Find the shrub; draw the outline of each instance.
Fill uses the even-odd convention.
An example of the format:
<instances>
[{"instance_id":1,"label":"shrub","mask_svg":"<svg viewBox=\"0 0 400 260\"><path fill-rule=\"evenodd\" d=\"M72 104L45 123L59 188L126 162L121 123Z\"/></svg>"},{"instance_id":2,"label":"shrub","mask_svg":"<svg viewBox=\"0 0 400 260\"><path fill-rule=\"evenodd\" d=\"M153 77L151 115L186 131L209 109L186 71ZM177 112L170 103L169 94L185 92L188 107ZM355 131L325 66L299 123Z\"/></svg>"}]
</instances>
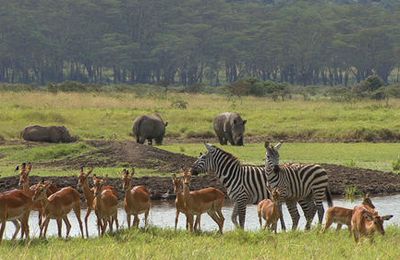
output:
<instances>
[{"instance_id":1,"label":"shrub","mask_svg":"<svg viewBox=\"0 0 400 260\"><path fill-rule=\"evenodd\" d=\"M345 189L345 197L347 200L354 201L354 200L357 195L361 195L361 193L358 189L357 187L352 185L353 186L346 186Z\"/></svg>"},{"instance_id":2,"label":"shrub","mask_svg":"<svg viewBox=\"0 0 400 260\"><path fill-rule=\"evenodd\" d=\"M267 96L273 98L271 99L277 100L280 96L284 100L285 98L290 96L290 92L288 87L286 84L270 81L262 81L252 78L244 79L235 82L228 86L229 91L232 95L241 96L245 96L250 95L259 97L263 97Z\"/></svg>"},{"instance_id":3,"label":"shrub","mask_svg":"<svg viewBox=\"0 0 400 260\"><path fill-rule=\"evenodd\" d=\"M176 99L171 102L171 107L173 108L185 110L186 108L187 110L188 102L182 99Z\"/></svg>"},{"instance_id":4,"label":"shrub","mask_svg":"<svg viewBox=\"0 0 400 260\"><path fill-rule=\"evenodd\" d=\"M47 91L55 93L60 91L63 92L82 92L97 91L101 91L102 89L103 88L99 85L95 84L86 84L74 81L66 81L64 82L55 84L50 82L47 86Z\"/></svg>"}]
</instances>

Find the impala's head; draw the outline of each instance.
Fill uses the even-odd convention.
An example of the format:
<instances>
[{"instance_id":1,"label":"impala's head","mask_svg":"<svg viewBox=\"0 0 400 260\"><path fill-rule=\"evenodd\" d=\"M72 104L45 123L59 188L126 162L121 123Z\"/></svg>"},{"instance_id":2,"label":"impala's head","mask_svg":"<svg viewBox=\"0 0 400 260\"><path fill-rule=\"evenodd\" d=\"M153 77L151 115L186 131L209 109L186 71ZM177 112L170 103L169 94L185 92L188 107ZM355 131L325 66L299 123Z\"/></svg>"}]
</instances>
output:
<instances>
[{"instance_id":1,"label":"impala's head","mask_svg":"<svg viewBox=\"0 0 400 260\"><path fill-rule=\"evenodd\" d=\"M83 187L83 186L88 184L88 178L92 172L93 170L93 168L90 168L86 174L84 171L84 167L82 166L80 170L80 173L78 177L78 187Z\"/></svg>"},{"instance_id":2,"label":"impala's head","mask_svg":"<svg viewBox=\"0 0 400 260\"><path fill-rule=\"evenodd\" d=\"M392 215L379 216L378 214L374 214L366 210L363 212L363 216L367 221L372 222L372 224L377 232L384 236L385 232L383 224L384 222L385 221L389 220L394 216Z\"/></svg>"},{"instance_id":3,"label":"impala's head","mask_svg":"<svg viewBox=\"0 0 400 260\"><path fill-rule=\"evenodd\" d=\"M280 198L281 194L280 190L278 189L280 188L273 188L271 194L272 195L272 199L274 202L278 202Z\"/></svg>"},{"instance_id":4,"label":"impala's head","mask_svg":"<svg viewBox=\"0 0 400 260\"><path fill-rule=\"evenodd\" d=\"M51 182L43 182L43 180L39 183L38 183L34 192L34 194L32 198L32 202L33 200L34 202L43 200L47 199L47 191L49 187L51 184Z\"/></svg>"},{"instance_id":5,"label":"impala's head","mask_svg":"<svg viewBox=\"0 0 400 260\"><path fill-rule=\"evenodd\" d=\"M191 173L190 171L186 169L187 170L184 170L182 174L183 178L183 182L185 185L189 185L191 180Z\"/></svg>"},{"instance_id":6,"label":"impala's head","mask_svg":"<svg viewBox=\"0 0 400 260\"><path fill-rule=\"evenodd\" d=\"M182 179L176 176L176 174L173 174L172 176L172 180L174 188L175 195L176 194L178 193L181 192L182 188Z\"/></svg>"},{"instance_id":7,"label":"impala's head","mask_svg":"<svg viewBox=\"0 0 400 260\"><path fill-rule=\"evenodd\" d=\"M280 156L278 151L280 148L282 144L282 142L280 142L274 146L273 146L267 141L266 143L265 141L266 155L266 167L273 167L274 171L279 171L279 166Z\"/></svg>"},{"instance_id":8,"label":"impala's head","mask_svg":"<svg viewBox=\"0 0 400 260\"><path fill-rule=\"evenodd\" d=\"M104 180L100 178L95 175L93 175L94 191L94 196L96 196L100 195L101 191L102 191L102 187L104 184Z\"/></svg>"},{"instance_id":9,"label":"impala's head","mask_svg":"<svg viewBox=\"0 0 400 260\"><path fill-rule=\"evenodd\" d=\"M369 208L374 209L375 209L375 207L370 198L368 193L363 196L363 200L362 204L369 207Z\"/></svg>"},{"instance_id":10,"label":"impala's head","mask_svg":"<svg viewBox=\"0 0 400 260\"><path fill-rule=\"evenodd\" d=\"M213 154L214 155L216 153L217 149L216 147L208 143L204 143L205 147L206 147L207 151L205 154L201 153L200 154L198 158L192 166L191 171L192 175L197 175L201 173L204 173L212 171L211 167Z\"/></svg>"},{"instance_id":11,"label":"impala's head","mask_svg":"<svg viewBox=\"0 0 400 260\"><path fill-rule=\"evenodd\" d=\"M24 163L21 164L21 167L17 166L16 169L17 172L20 168L20 170L19 187L24 188L24 186L27 186L29 189L29 173L31 172L32 168L32 164L29 162L28 164Z\"/></svg>"},{"instance_id":12,"label":"impala's head","mask_svg":"<svg viewBox=\"0 0 400 260\"><path fill-rule=\"evenodd\" d=\"M130 190L132 185L131 186L131 181L134 174L135 173L134 168L132 168L130 173L128 169L123 169L121 175L122 173L123 189L126 191Z\"/></svg>"}]
</instances>

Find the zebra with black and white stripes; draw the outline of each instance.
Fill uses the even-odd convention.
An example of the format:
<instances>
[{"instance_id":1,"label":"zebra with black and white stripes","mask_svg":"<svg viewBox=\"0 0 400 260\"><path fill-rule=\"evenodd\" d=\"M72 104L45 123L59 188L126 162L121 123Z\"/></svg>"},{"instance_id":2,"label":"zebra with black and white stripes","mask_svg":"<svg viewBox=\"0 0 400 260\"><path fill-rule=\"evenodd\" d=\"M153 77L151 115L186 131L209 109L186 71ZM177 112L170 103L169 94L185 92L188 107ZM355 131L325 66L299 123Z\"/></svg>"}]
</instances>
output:
<instances>
[{"instance_id":1,"label":"zebra with black and white stripes","mask_svg":"<svg viewBox=\"0 0 400 260\"><path fill-rule=\"evenodd\" d=\"M231 219L235 226L244 228L246 211L247 204L256 204L260 201L266 198L270 198L270 195L267 189L267 177L264 166L242 165L238 159L231 154L224 151L210 144L205 144L207 150L207 154L201 154L197 161L193 165L191 170L193 175L206 172L215 173L226 189L229 197L234 203ZM282 230L286 230L285 225L283 220L283 216L280 217Z\"/></svg>"},{"instance_id":2,"label":"zebra with black and white stripes","mask_svg":"<svg viewBox=\"0 0 400 260\"><path fill-rule=\"evenodd\" d=\"M274 146L270 145L269 142L265 142L266 156L265 167L268 183L273 188L277 187L284 191L281 196L286 203L289 212L293 222L292 228L296 230L300 216L296 206L297 202L311 199L315 203L309 204L311 208L302 209L305 211L307 221L306 229L310 228L312 220L317 210L318 214L319 223L322 223L324 212L324 208L322 202L326 197L329 208L333 205L331 196L328 185L328 179L327 172L320 165L312 164L279 164L279 153L278 151L282 144L281 142Z\"/></svg>"}]
</instances>

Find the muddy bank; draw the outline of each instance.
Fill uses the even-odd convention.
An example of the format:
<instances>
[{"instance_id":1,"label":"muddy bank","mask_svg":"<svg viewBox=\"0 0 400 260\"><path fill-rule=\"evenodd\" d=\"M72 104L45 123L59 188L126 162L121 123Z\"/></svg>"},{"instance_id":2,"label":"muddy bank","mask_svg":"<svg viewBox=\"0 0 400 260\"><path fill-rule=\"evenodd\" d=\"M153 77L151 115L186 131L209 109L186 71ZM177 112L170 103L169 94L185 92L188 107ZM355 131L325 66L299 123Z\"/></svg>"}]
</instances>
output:
<instances>
[{"instance_id":1,"label":"muddy bank","mask_svg":"<svg viewBox=\"0 0 400 260\"><path fill-rule=\"evenodd\" d=\"M400 193L400 175L373 170L355 168L351 168L343 166L326 164L322 164L329 174L329 182L332 195L344 195L346 187L355 186L358 191L375 195L386 195ZM152 199L174 198L172 182L170 176L160 177L148 177L134 178L133 185L146 185L150 190L152 195ZM215 187L220 189L225 192L227 191L213 175L201 175L193 177L191 188L194 190L209 187ZM43 179L50 180L60 187L71 186L76 187L77 183L77 178L72 176L54 177L43 177L31 176L31 183L36 183ZM18 177L13 177L0 178L0 191L6 191L17 187L18 183ZM122 181L118 178L110 178L109 183L118 189L120 199L123 199Z\"/></svg>"}]
</instances>

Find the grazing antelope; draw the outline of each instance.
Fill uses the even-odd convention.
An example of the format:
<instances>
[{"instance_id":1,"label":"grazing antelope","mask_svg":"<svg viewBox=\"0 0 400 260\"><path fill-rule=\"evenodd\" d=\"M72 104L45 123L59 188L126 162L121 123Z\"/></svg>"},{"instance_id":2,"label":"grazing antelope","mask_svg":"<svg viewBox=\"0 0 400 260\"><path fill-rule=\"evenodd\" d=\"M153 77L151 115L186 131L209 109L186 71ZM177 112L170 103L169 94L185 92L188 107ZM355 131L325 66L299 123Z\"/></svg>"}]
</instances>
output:
<instances>
[{"instance_id":1,"label":"grazing antelope","mask_svg":"<svg viewBox=\"0 0 400 260\"><path fill-rule=\"evenodd\" d=\"M370 239L370 242L373 242L373 237L375 232L379 232L383 236L385 233L383 225L383 222L392 218L394 216L392 215L379 216L377 211L372 212L367 208L363 206L355 206L351 221L351 230L355 240L358 243L362 237L366 237Z\"/></svg>"},{"instance_id":2,"label":"grazing antelope","mask_svg":"<svg viewBox=\"0 0 400 260\"><path fill-rule=\"evenodd\" d=\"M80 196L78 191L71 187L65 187L51 195L52 196L47 197L47 191L51 184L47 183L45 184L41 183L36 190L32 199L34 202L38 201L42 201L44 208L44 220L40 227L40 237L46 237L47 230L50 219L56 219L58 228L58 235L61 239L62 223L63 219L67 227L66 237L68 238L71 227L71 225L68 219L67 215L72 209L75 214L78 221L82 237L84 238L82 223L80 216Z\"/></svg>"},{"instance_id":3,"label":"grazing antelope","mask_svg":"<svg viewBox=\"0 0 400 260\"><path fill-rule=\"evenodd\" d=\"M270 228L268 229L277 233L277 223L280 218L282 214L280 208L279 199L280 201L280 193L278 188L274 188L272 191L272 200L268 199L265 199L259 202L257 209L260 226L261 229L262 227L262 217L266 221L264 225L263 229Z\"/></svg>"},{"instance_id":4,"label":"grazing antelope","mask_svg":"<svg viewBox=\"0 0 400 260\"><path fill-rule=\"evenodd\" d=\"M218 225L220 234L223 231L224 217L221 210L223 206L224 200L224 193L217 189L211 187L195 191L190 191L189 187L191 176L191 172L187 170L183 172L183 191L184 205L187 211L186 215L189 226L190 232L193 232L193 220L194 216L197 216L196 221L194 227L196 232L196 227L200 227L201 215L206 212Z\"/></svg>"},{"instance_id":5,"label":"grazing antelope","mask_svg":"<svg viewBox=\"0 0 400 260\"><path fill-rule=\"evenodd\" d=\"M109 228L112 233L113 230L112 225L115 220L116 224L117 231L119 227L117 215L118 211L118 198L115 193L114 189L104 187L104 183L105 181L95 176L93 177L94 183L94 195L93 206L95 213L97 217L97 223L99 235L104 235L107 226L107 222L109 224Z\"/></svg>"},{"instance_id":6,"label":"grazing antelope","mask_svg":"<svg viewBox=\"0 0 400 260\"><path fill-rule=\"evenodd\" d=\"M326 215L326 223L323 232L327 232L326 231L333 223L337 223L337 231L341 230L342 225L347 225L350 232L351 234L351 221L354 210L352 209L345 208L341 207L335 207L337 206L328 208ZM375 207L370 198L369 199L369 194L367 194L363 196L363 200L361 206L365 207L367 209L371 212L375 212Z\"/></svg>"},{"instance_id":7,"label":"grazing antelope","mask_svg":"<svg viewBox=\"0 0 400 260\"><path fill-rule=\"evenodd\" d=\"M148 217L151 205L150 198L150 193L145 186L134 186L132 189L132 178L134 174L134 169L132 169L131 173L125 168L122 172L123 188L125 192L124 205L127 217L128 229L131 225L131 215L135 216L134 217L133 224L134 227L138 228L139 224L139 214L145 213L145 228L148 223Z\"/></svg>"}]
</instances>

